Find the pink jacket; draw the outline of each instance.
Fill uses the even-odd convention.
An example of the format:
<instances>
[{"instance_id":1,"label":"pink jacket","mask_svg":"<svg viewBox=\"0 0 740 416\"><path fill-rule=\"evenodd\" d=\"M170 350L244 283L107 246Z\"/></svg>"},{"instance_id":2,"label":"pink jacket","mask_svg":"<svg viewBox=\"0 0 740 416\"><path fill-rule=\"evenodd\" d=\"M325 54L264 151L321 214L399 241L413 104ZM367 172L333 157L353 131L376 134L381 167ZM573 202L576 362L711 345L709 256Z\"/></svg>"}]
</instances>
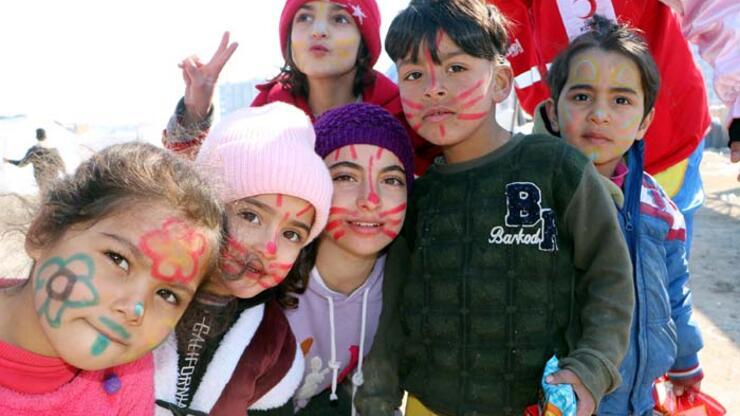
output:
<instances>
[{"instance_id":1,"label":"pink jacket","mask_svg":"<svg viewBox=\"0 0 740 416\"><path fill-rule=\"evenodd\" d=\"M18 416L43 416L54 415L77 416L107 415L128 416L145 416L154 414L154 372L152 355L148 354L142 358L131 363L100 371L82 371L71 381L53 392L35 395L26 395L0 386L0 414ZM107 392L104 385L113 373L120 382L120 389L111 393Z\"/></svg>"}]
</instances>

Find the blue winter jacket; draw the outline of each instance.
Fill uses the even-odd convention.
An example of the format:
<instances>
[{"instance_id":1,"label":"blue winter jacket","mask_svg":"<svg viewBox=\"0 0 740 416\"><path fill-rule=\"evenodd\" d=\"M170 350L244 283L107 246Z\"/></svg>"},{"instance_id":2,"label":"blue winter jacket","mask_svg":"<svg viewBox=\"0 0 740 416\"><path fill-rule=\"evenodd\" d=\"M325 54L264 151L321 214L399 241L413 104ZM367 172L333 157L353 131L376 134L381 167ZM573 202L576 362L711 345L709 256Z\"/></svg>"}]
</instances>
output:
<instances>
[{"instance_id":1,"label":"blue winter jacket","mask_svg":"<svg viewBox=\"0 0 740 416\"><path fill-rule=\"evenodd\" d=\"M685 254L685 227L682 215L657 182L642 170L643 141L636 141L628 153L628 172L624 187L624 204L619 208L620 222L632 256L636 306L633 316L629 349L620 367L622 385L602 400L598 411L598 415L637 415L650 414L654 405L651 392L654 380L669 371L681 372L683 377L701 373L697 355L703 344L699 328L692 319L692 307L691 294L687 285L689 277L688 265ZM612 190L620 191L608 178L604 178Z\"/></svg>"}]
</instances>

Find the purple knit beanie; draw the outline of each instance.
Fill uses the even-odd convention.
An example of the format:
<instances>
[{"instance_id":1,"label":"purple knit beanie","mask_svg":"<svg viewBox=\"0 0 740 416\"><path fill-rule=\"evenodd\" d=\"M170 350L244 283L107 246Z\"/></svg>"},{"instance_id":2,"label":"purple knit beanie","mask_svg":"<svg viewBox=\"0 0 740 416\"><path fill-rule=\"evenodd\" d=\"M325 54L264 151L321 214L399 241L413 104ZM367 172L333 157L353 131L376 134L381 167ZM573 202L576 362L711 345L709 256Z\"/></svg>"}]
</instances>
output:
<instances>
[{"instance_id":1,"label":"purple knit beanie","mask_svg":"<svg viewBox=\"0 0 740 416\"><path fill-rule=\"evenodd\" d=\"M383 108L377 105L365 103L352 103L327 111L318 118L314 125L316 136L316 151L322 159L335 150L347 145L358 144L376 145L393 153L401 162L405 171L407 183L407 189L411 189L414 177L414 157L410 139L405 128L401 124L393 115Z\"/></svg>"}]
</instances>

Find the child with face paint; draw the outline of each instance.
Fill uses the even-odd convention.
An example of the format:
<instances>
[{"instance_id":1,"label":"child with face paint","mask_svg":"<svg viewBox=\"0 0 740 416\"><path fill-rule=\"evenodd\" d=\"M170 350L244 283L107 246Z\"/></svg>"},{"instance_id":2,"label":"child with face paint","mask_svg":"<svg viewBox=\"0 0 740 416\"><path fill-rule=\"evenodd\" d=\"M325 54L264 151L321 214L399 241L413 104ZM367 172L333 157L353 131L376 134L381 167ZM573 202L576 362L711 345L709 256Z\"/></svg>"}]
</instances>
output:
<instances>
[{"instance_id":1,"label":"child with face paint","mask_svg":"<svg viewBox=\"0 0 740 416\"><path fill-rule=\"evenodd\" d=\"M154 372L151 351L167 337L185 310L204 276L216 268L221 238L223 211L216 194L188 163L154 146L142 144L124 144L109 147L82 163L73 175L57 182L49 188L27 234L25 248L33 262L27 281L0 279L0 376L0 413L19 415L103 415L154 415Z\"/></svg>"},{"instance_id":2,"label":"child with face paint","mask_svg":"<svg viewBox=\"0 0 740 416\"><path fill-rule=\"evenodd\" d=\"M578 397L579 415L590 415L603 394L619 386L618 365L626 351L634 300L628 250L619 229L616 211L593 165L575 149L546 135L512 135L495 121L496 104L508 97L512 84L512 71L505 59L507 40L502 16L495 7L471 0L415 0L391 22L385 48L398 67L400 92L408 120L425 139L443 148L443 154L414 185L404 230L411 247L410 274L387 271L388 279L403 278L397 333L378 331L377 339L390 339L388 348L372 351L366 366L365 385L354 403L362 415L387 414L400 403L401 388L409 392L406 415L521 415L527 406L537 401L539 382L548 358L557 355L561 369L553 375L552 382L572 384Z\"/></svg>"},{"instance_id":3,"label":"child with face paint","mask_svg":"<svg viewBox=\"0 0 740 416\"><path fill-rule=\"evenodd\" d=\"M591 24L591 31L576 38L554 61L549 71L548 82L553 95L539 111L540 121L549 121L549 128L589 157L598 170L618 209L620 222L630 250L637 303L634 312L629 348L620 368L623 383L617 390L604 398L599 407L599 415L651 415L654 406L652 391L654 380L667 372L677 395L682 395L687 388L698 388L703 374L696 354L703 344L699 329L692 317L691 293L687 285L689 277L685 246L686 233L683 217L655 179L643 171L643 138L655 114L654 106L659 84L658 69L643 38L631 30L596 14ZM546 123L537 123L538 128L545 127ZM545 108L549 118L542 118Z\"/></svg>"},{"instance_id":4,"label":"child with face paint","mask_svg":"<svg viewBox=\"0 0 740 416\"><path fill-rule=\"evenodd\" d=\"M424 165L417 167L420 174L433 156L430 152L440 153L413 131L405 120L397 86L388 78L373 68L381 53L380 27L381 15L375 0L286 0L280 18L279 28L280 44L285 63L279 74L269 82L257 86L259 93L251 105L260 106L277 101L289 103L303 110L313 121L326 111L349 103L362 102L378 105L389 111L405 126ZM211 124L213 107L211 102L218 75L237 47L236 43L229 43L229 34L225 33L218 49L210 61L204 64L196 57L189 57L180 63L186 85L185 96L178 104L163 136L165 146L176 149L193 146L203 140Z\"/></svg>"},{"instance_id":5,"label":"child with face paint","mask_svg":"<svg viewBox=\"0 0 740 416\"><path fill-rule=\"evenodd\" d=\"M156 351L158 415L193 411L216 415L244 414L249 409L269 409L286 403L300 383L304 367L303 356L283 312L283 307L295 306L297 300L289 294L299 282L288 274L302 249L316 237L326 225L331 199L332 185L328 170L314 150L315 134L310 120L299 109L284 103L274 103L263 107L238 110L226 117L212 129L197 154L196 163L201 173L210 177L219 187L222 200L226 205L228 240L221 257L219 272L209 276L171 338Z\"/></svg>"},{"instance_id":6,"label":"child with face paint","mask_svg":"<svg viewBox=\"0 0 740 416\"><path fill-rule=\"evenodd\" d=\"M393 282L384 282L384 272L389 265L409 261L405 243L394 244L404 222L408 192L413 180L413 151L404 128L393 116L381 107L371 104L355 103L327 111L315 123L317 138L316 150L329 169L335 186L328 223L319 239L307 248L306 260L299 269L304 286L298 295L298 308L286 311L286 315L301 346L307 363L303 380L291 403L271 414L329 415L334 414L348 415L352 413L352 399L357 388L362 385L364 357L374 345L376 331L384 304L383 295Z\"/></svg>"}]
</instances>

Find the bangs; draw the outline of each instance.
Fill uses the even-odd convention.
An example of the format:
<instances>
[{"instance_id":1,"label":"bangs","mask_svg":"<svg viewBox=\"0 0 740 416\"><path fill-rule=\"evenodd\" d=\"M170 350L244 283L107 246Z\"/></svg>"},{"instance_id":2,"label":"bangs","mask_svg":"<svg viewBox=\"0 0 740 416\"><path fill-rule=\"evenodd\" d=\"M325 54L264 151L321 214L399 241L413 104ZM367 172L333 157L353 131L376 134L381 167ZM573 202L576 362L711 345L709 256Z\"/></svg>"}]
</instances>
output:
<instances>
[{"instance_id":1,"label":"bangs","mask_svg":"<svg viewBox=\"0 0 740 416\"><path fill-rule=\"evenodd\" d=\"M475 19L475 10L469 10L451 7L443 2L431 4L427 2L413 2L410 6L393 19L387 35L385 43L386 51L393 62L408 58L414 63L418 63L421 49L426 48L435 64L440 64L438 47L441 38L444 33L466 53L474 57L492 60L505 54L507 43L505 31L502 27L493 24L497 19L490 18L490 8L486 19Z\"/></svg>"}]
</instances>

